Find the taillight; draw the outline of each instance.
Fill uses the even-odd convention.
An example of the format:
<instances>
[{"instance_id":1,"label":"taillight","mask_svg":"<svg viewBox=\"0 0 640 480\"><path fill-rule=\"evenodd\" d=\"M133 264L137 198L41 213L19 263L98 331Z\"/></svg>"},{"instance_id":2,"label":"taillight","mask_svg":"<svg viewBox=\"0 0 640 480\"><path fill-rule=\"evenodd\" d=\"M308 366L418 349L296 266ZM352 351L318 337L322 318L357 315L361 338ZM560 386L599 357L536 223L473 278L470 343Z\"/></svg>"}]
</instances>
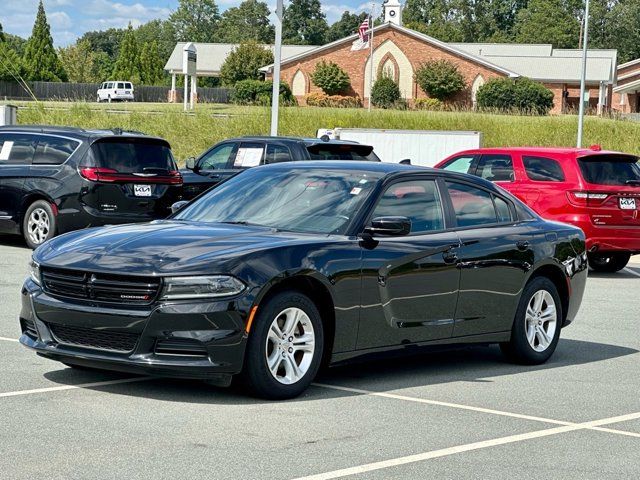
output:
<instances>
[{"instance_id":1,"label":"taillight","mask_svg":"<svg viewBox=\"0 0 640 480\"><path fill-rule=\"evenodd\" d=\"M113 182L117 179L111 176L118 173L117 170L105 168L89 167L83 167L79 170L82 177L90 181L96 182L100 181L107 182Z\"/></svg>"},{"instance_id":2,"label":"taillight","mask_svg":"<svg viewBox=\"0 0 640 480\"><path fill-rule=\"evenodd\" d=\"M81 167L79 171L82 177L93 182L105 182L112 183L116 182L125 183L133 183L183 185L183 178L179 171L168 171L166 175L161 175L145 177L140 177L130 173L120 173L116 170L107 168L89 167Z\"/></svg>"},{"instance_id":3,"label":"taillight","mask_svg":"<svg viewBox=\"0 0 640 480\"><path fill-rule=\"evenodd\" d=\"M600 205L610 196L606 193L599 193L584 191L568 191L567 195L570 202L576 205L583 206L593 206Z\"/></svg>"},{"instance_id":4,"label":"taillight","mask_svg":"<svg viewBox=\"0 0 640 480\"><path fill-rule=\"evenodd\" d=\"M183 184L183 180L182 176L179 171L169 171L168 176L169 174L169 178L167 182L167 183L177 185L181 185Z\"/></svg>"}]
</instances>

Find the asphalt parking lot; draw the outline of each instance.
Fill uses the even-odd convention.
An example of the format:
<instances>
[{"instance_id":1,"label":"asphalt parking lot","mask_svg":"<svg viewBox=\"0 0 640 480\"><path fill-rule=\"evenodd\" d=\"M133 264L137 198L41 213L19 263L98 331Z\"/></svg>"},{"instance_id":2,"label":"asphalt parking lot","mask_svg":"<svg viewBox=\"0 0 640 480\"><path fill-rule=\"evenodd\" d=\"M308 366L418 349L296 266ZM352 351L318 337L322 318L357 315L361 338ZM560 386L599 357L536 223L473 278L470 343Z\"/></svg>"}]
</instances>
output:
<instances>
[{"instance_id":1,"label":"asphalt parking lot","mask_svg":"<svg viewBox=\"0 0 640 480\"><path fill-rule=\"evenodd\" d=\"M244 479L417 478L460 479L496 478L523 479L631 479L640 477L640 333L638 329L640 262L615 275L591 275L580 314L573 325L563 331L559 347L549 363L538 367L522 367L506 363L497 347L474 347L329 369L305 395L293 401L269 402L252 399L233 389L219 389L195 382L143 378L105 372L78 371L39 357L18 344L19 293L30 252L17 238L0 236L0 476L4 479L111 479L240 478Z\"/></svg>"}]
</instances>

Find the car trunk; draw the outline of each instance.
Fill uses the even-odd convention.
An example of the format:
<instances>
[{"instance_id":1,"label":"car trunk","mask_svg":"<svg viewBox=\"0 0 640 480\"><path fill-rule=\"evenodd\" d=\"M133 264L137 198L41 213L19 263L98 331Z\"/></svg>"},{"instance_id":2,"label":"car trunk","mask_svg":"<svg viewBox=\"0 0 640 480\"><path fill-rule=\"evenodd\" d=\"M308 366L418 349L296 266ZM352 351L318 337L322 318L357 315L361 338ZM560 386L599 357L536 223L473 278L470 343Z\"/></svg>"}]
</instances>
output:
<instances>
[{"instance_id":1,"label":"car trunk","mask_svg":"<svg viewBox=\"0 0 640 480\"><path fill-rule=\"evenodd\" d=\"M593 225L633 227L640 227L640 168L638 156L623 154L607 154L582 155L578 160L581 175L586 184L586 188L582 191L570 192L572 202L588 206Z\"/></svg>"},{"instance_id":2,"label":"car trunk","mask_svg":"<svg viewBox=\"0 0 640 480\"><path fill-rule=\"evenodd\" d=\"M83 201L89 206L102 212L126 215L134 214L152 218L161 218L170 214L170 205L179 199L182 182L182 178L178 171L169 146L165 141L136 137L116 137L103 138L93 143L85 158L79 167L80 174L91 184L83 196Z\"/></svg>"}]
</instances>

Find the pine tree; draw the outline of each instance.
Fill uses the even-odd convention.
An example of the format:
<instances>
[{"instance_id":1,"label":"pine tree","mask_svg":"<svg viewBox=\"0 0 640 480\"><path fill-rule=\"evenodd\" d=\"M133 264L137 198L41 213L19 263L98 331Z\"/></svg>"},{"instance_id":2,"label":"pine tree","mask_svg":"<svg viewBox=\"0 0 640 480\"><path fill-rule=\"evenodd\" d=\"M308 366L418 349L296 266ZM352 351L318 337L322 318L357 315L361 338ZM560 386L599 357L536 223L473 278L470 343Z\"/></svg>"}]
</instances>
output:
<instances>
[{"instance_id":1,"label":"pine tree","mask_svg":"<svg viewBox=\"0 0 640 480\"><path fill-rule=\"evenodd\" d=\"M50 31L50 27L47 20L42 0L40 0L37 14L31 36L28 41L25 49L24 60L24 65L26 69L28 79L36 81L66 81L67 77L66 73L59 59L53 46L53 42Z\"/></svg>"},{"instance_id":2,"label":"pine tree","mask_svg":"<svg viewBox=\"0 0 640 480\"><path fill-rule=\"evenodd\" d=\"M140 64L140 60L137 41L133 28L130 23L121 42L117 59L112 76L116 80L121 80L130 81L134 83L140 83L141 79Z\"/></svg>"},{"instance_id":3,"label":"pine tree","mask_svg":"<svg viewBox=\"0 0 640 480\"><path fill-rule=\"evenodd\" d=\"M0 42L4 42L5 40L5 38L3 28L1 22L0 25Z\"/></svg>"},{"instance_id":4,"label":"pine tree","mask_svg":"<svg viewBox=\"0 0 640 480\"><path fill-rule=\"evenodd\" d=\"M158 44L155 40L151 42L145 42L142 47L140 55L140 71L142 83L148 85L153 85L157 84L162 80L163 74L163 65L159 50Z\"/></svg>"}]
</instances>

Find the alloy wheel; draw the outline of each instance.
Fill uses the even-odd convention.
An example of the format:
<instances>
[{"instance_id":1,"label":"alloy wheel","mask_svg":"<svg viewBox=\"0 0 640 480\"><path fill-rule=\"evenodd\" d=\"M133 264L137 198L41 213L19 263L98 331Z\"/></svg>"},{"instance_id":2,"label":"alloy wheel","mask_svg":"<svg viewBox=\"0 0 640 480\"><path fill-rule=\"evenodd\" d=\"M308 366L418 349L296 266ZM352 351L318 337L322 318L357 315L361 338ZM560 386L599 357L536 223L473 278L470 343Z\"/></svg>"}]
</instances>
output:
<instances>
[{"instance_id":1,"label":"alloy wheel","mask_svg":"<svg viewBox=\"0 0 640 480\"><path fill-rule=\"evenodd\" d=\"M270 326L266 341L266 362L271 374L278 382L288 385L294 384L304 377L312 363L315 347L315 333L310 317L301 309L292 307L284 310L277 315Z\"/></svg>"},{"instance_id":2,"label":"alloy wheel","mask_svg":"<svg viewBox=\"0 0 640 480\"><path fill-rule=\"evenodd\" d=\"M537 352L544 352L553 341L557 326L557 309L552 295L547 290L539 290L533 294L527 305L526 314L526 336L530 346Z\"/></svg>"},{"instance_id":3,"label":"alloy wheel","mask_svg":"<svg viewBox=\"0 0 640 480\"><path fill-rule=\"evenodd\" d=\"M50 219L48 213L42 208L36 208L30 214L27 225L27 232L31 241L35 244L41 244L48 238L50 230Z\"/></svg>"}]
</instances>

